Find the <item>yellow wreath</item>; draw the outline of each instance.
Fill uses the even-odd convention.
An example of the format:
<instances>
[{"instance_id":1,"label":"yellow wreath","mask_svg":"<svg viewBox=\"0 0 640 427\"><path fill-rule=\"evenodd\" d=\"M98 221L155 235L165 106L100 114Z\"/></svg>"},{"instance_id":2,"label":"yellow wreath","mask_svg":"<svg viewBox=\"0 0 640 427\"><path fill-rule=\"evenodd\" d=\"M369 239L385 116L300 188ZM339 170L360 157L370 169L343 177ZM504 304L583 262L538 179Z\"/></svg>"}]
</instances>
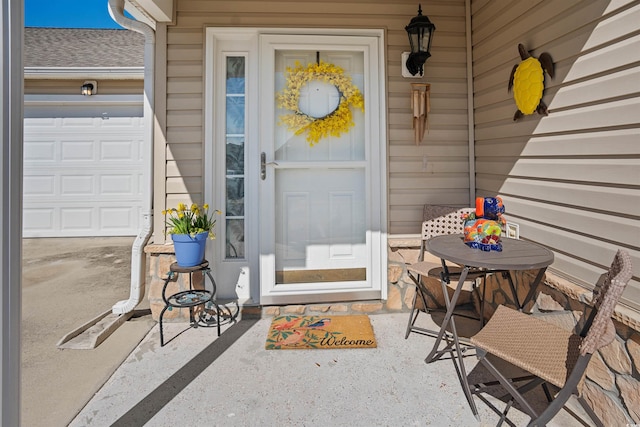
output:
<instances>
[{"instance_id":1,"label":"yellow wreath","mask_svg":"<svg viewBox=\"0 0 640 427\"><path fill-rule=\"evenodd\" d=\"M342 67L320 61L319 63L311 63L305 68L297 61L295 67L287 67L287 78L286 87L276 97L278 107L292 111L293 113L280 116L280 124L285 124L296 136L308 131L306 139L312 147L322 138L330 136L338 137L343 133L348 132L350 127L354 126L353 116L350 107L352 106L364 111L364 99L358 88L353 85L350 77L345 75ZM299 107L300 90L304 85L313 80L319 80L330 84L336 87L340 95L340 102L338 108L326 116L321 118L312 117L302 112Z\"/></svg>"}]
</instances>

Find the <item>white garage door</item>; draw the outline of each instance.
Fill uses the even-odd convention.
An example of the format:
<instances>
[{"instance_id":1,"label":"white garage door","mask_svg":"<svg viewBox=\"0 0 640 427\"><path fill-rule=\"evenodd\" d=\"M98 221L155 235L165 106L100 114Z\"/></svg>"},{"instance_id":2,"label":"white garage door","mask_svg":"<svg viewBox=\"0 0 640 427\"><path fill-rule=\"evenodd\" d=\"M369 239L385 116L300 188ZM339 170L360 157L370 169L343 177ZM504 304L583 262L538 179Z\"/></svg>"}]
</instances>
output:
<instances>
[{"instance_id":1,"label":"white garage door","mask_svg":"<svg viewBox=\"0 0 640 427\"><path fill-rule=\"evenodd\" d=\"M62 99L58 102L25 101L24 142L23 237L118 236L138 234L143 191L142 184L143 109L141 97L114 100L109 96L105 102L98 101L96 95L92 101L83 96L84 102L69 102Z\"/></svg>"}]
</instances>

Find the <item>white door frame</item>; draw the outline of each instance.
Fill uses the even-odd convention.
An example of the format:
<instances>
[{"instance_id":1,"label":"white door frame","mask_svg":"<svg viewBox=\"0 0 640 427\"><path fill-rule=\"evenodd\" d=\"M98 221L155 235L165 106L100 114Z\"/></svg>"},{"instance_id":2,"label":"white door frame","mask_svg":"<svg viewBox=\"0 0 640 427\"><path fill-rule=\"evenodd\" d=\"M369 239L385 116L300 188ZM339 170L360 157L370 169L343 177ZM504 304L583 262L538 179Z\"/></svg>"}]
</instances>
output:
<instances>
[{"instance_id":1,"label":"white door frame","mask_svg":"<svg viewBox=\"0 0 640 427\"><path fill-rule=\"evenodd\" d=\"M387 139L386 120L386 76L384 30L371 29L228 28L210 27L206 29L205 56L204 163L204 200L222 209L225 195L224 184L215 171L225 170L224 147L215 146L214 141L221 141L219 132L224 132L224 126L216 121L216 88L220 81L215 79L223 69L216 59L223 51L247 57L246 85L248 98L246 105L246 123L258 123L260 98L266 92L260 89L264 85L273 85L272 81L264 81L259 71L259 36L265 34L294 35L327 35L340 36L344 44L348 44L349 37L367 36L377 38L375 57L377 63L365 65L370 67L371 84L376 85L377 98L365 100L365 110L371 117L370 134L366 137L379 139L372 145L370 174L367 179L371 184L370 194L374 208L369 210L367 237L371 260L367 280L375 291L369 294L370 298L387 299L387 188L386 143ZM260 133L259 126L247 125L245 149L245 206L246 218L245 241L246 259L243 266L247 275L246 286L241 283L226 283L216 275L220 295L224 298L235 297L247 304L256 303L263 304L296 302L296 296L275 299L261 298L260 286L261 266L266 265L269 254L260 255L262 240L260 224L267 231L269 224L262 215L259 201ZM207 255L215 270L224 271L229 262L224 260L224 235L220 226L217 230L219 237ZM324 295L319 301L331 301L331 295Z\"/></svg>"},{"instance_id":2,"label":"white door frame","mask_svg":"<svg viewBox=\"0 0 640 427\"><path fill-rule=\"evenodd\" d=\"M218 287L218 298L236 299L246 305L259 304L259 290L259 280L257 263L259 250L258 241L258 215L246 216L245 223L245 258L241 260L225 260L226 232L223 227L224 205L226 197L224 173L226 169L225 148L225 121L216 112L224 110L224 88L226 61L222 60L229 56L242 56L246 58L245 68L246 78L245 86L247 94L254 92L258 84L257 29L207 28L205 48L205 98L204 123L204 201L223 212L216 226L216 238L213 245L208 245L206 257L211 262ZM245 212L258 212L258 198L251 196L256 191L253 187L257 186L258 173L256 164L257 142L257 126L246 125L257 122L258 107L247 103L245 114ZM214 141L224 141L216 145Z\"/></svg>"}]
</instances>

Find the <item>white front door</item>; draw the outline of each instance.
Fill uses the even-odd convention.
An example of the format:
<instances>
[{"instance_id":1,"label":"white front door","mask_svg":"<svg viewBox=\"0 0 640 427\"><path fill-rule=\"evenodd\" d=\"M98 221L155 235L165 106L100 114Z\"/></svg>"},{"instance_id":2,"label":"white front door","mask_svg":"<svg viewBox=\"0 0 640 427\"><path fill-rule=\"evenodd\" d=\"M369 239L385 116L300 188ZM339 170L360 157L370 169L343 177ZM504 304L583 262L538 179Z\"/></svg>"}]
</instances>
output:
<instances>
[{"instance_id":1,"label":"white front door","mask_svg":"<svg viewBox=\"0 0 640 427\"><path fill-rule=\"evenodd\" d=\"M215 252L207 256L215 261L214 270L222 298L235 296L264 304L281 304L386 298L386 186L384 80L382 53L382 32L375 30L357 30L339 35L337 30L317 30L315 35L294 35L294 30L224 29L209 28L208 32L207 87L206 125L205 198L223 209ZM287 67L321 62L340 67L364 96L364 112L352 107L353 127L346 128L340 137L326 136L311 147L304 133L297 135L282 122L282 116L293 112L278 106L276 96L287 89ZM312 81L300 88L299 109L321 120L340 106L340 93L334 85Z\"/></svg>"},{"instance_id":2,"label":"white front door","mask_svg":"<svg viewBox=\"0 0 640 427\"><path fill-rule=\"evenodd\" d=\"M260 204L262 208L261 235L261 299L262 304L279 303L324 302L356 299L381 298L382 282L375 278L380 261L374 257L372 231L381 229L372 212L382 210L377 192L382 178L372 168L378 161L380 139L375 137L379 118L371 100L377 100L377 87L372 80L371 63L377 64L376 38L359 37L349 38L330 36L297 36L293 44L291 36L263 35L260 43L262 80L260 129L261 165ZM335 130L336 125L325 119L335 113L344 98L337 87L321 80L305 78L302 70L315 63L339 67L365 99L364 113L352 105L353 127L341 128L341 135L308 140L308 131L299 133L286 124L286 116L299 117L300 111ZM276 102L277 97L298 89L297 106L293 111Z\"/></svg>"}]
</instances>

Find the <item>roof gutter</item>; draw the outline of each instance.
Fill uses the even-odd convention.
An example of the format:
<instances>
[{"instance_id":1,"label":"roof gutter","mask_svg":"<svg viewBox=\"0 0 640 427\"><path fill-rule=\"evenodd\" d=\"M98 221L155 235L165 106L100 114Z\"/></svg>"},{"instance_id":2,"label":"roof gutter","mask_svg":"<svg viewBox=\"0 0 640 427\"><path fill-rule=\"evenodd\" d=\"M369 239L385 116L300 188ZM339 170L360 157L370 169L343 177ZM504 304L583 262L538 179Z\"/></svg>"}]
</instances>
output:
<instances>
[{"instance_id":1,"label":"roof gutter","mask_svg":"<svg viewBox=\"0 0 640 427\"><path fill-rule=\"evenodd\" d=\"M146 256L144 252L144 247L147 243L152 233L153 215L152 205L153 195L153 158L154 94L155 52L155 33L152 27L145 23L128 18L124 14L124 6L125 0L108 0L108 7L110 15L115 22L124 27L145 35L144 58L144 104L143 111L145 123L145 132L143 153L145 157L143 174L147 181L147 185L143 187L148 193L143 195L142 216L142 227L132 246L131 273L130 295L128 300L119 301L112 308L113 314L123 314L131 312L141 301L144 296L146 271L145 266Z\"/></svg>"}]
</instances>

